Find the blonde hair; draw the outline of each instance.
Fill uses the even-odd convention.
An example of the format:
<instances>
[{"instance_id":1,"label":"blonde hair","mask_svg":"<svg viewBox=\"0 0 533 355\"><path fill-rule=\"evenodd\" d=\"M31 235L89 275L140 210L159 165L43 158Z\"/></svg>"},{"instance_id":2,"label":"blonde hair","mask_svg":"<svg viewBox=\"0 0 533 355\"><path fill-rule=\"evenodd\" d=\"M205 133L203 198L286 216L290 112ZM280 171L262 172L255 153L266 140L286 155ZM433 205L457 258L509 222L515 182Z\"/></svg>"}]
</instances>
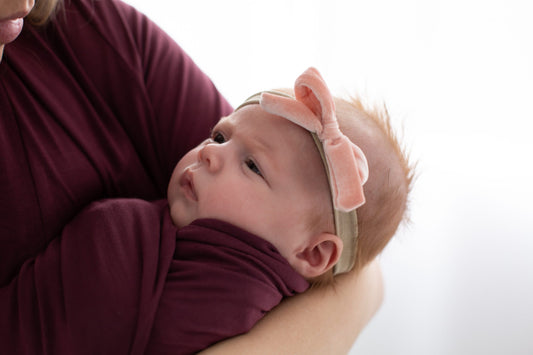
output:
<instances>
[{"instance_id":1,"label":"blonde hair","mask_svg":"<svg viewBox=\"0 0 533 355\"><path fill-rule=\"evenodd\" d=\"M364 151L369 164L369 178L364 187L366 203L357 209L359 234L356 253L356 262L355 269L360 269L378 255L385 247L396 232L401 222L407 220L408 197L412 188L414 173L414 165L409 160L409 156L399 140L392 126L390 117L386 106L372 106L364 104L360 98L354 97L347 100L336 99L337 115L341 130L346 135Z\"/></svg>"},{"instance_id":2,"label":"blonde hair","mask_svg":"<svg viewBox=\"0 0 533 355\"><path fill-rule=\"evenodd\" d=\"M29 23L35 26L41 26L47 23L55 14L59 8L62 0L36 0L35 6L27 17Z\"/></svg>"}]
</instances>

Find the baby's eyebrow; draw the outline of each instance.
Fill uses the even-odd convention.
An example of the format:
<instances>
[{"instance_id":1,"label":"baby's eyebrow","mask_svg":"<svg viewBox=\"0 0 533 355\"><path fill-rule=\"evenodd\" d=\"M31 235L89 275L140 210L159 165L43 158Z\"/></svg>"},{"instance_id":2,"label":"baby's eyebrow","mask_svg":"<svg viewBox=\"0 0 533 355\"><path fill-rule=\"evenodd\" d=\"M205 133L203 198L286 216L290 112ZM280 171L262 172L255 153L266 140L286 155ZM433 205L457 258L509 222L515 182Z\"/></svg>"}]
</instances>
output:
<instances>
[{"instance_id":1,"label":"baby's eyebrow","mask_svg":"<svg viewBox=\"0 0 533 355\"><path fill-rule=\"evenodd\" d=\"M279 156L279 152L276 148L274 144L268 140L266 140L261 136L255 135L252 140L249 141L248 144L258 154L262 157L262 161L267 163L269 168L265 173L266 175L270 175L269 179L272 179L272 174L280 170Z\"/></svg>"},{"instance_id":2,"label":"baby's eyebrow","mask_svg":"<svg viewBox=\"0 0 533 355\"><path fill-rule=\"evenodd\" d=\"M223 117L212 127L211 128L209 132L209 136L207 137L212 137L213 135L220 127L222 125L226 126L227 125L231 123L227 120L227 117Z\"/></svg>"},{"instance_id":3,"label":"baby's eyebrow","mask_svg":"<svg viewBox=\"0 0 533 355\"><path fill-rule=\"evenodd\" d=\"M230 118L230 116L223 116L225 117L221 117L217 123L217 124L225 122L229 120Z\"/></svg>"},{"instance_id":4,"label":"baby's eyebrow","mask_svg":"<svg viewBox=\"0 0 533 355\"><path fill-rule=\"evenodd\" d=\"M252 144L265 155L271 155L271 154L274 150L274 146L260 136L255 136Z\"/></svg>"}]
</instances>

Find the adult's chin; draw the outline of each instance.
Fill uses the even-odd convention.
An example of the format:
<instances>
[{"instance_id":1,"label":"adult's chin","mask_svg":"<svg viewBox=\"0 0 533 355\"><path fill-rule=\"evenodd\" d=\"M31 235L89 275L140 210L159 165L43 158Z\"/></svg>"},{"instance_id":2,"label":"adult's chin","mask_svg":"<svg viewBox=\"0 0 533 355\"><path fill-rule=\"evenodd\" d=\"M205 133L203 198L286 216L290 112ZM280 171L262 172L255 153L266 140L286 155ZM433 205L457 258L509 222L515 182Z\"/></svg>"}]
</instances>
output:
<instances>
[{"instance_id":1,"label":"adult's chin","mask_svg":"<svg viewBox=\"0 0 533 355\"><path fill-rule=\"evenodd\" d=\"M4 45L9 43L15 40L20 34L22 30L24 22L24 18L14 18L16 19L11 19L0 21L0 44Z\"/></svg>"},{"instance_id":2,"label":"adult's chin","mask_svg":"<svg viewBox=\"0 0 533 355\"><path fill-rule=\"evenodd\" d=\"M6 44L13 42L20 34L22 30L24 22L23 18L14 18L16 19L11 19L0 21L0 61L2 57L4 49Z\"/></svg>"}]
</instances>

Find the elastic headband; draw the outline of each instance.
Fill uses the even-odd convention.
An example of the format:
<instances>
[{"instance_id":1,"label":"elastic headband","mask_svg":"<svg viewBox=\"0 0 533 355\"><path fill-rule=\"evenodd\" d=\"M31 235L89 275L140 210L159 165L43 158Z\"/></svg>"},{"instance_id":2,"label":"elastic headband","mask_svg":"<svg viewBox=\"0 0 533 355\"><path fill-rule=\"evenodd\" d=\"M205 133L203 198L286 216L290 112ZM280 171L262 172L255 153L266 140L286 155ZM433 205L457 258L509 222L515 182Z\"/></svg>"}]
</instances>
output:
<instances>
[{"instance_id":1,"label":"elastic headband","mask_svg":"<svg viewBox=\"0 0 533 355\"><path fill-rule=\"evenodd\" d=\"M251 96L244 103L237 107L236 111L247 105L258 104L267 112L285 118L309 131L313 138L321 157L328 179L333 205L335 228L335 233L343 242L343 249L340 257L333 270L335 274L346 272L352 269L355 264L358 233L356 209L366 202L362 186L368 178L368 164L365 156L361 149L347 138L340 130L338 125L333 98L325 82L315 68L310 68L297 78L294 89L295 97L279 91L264 91Z\"/></svg>"}]
</instances>

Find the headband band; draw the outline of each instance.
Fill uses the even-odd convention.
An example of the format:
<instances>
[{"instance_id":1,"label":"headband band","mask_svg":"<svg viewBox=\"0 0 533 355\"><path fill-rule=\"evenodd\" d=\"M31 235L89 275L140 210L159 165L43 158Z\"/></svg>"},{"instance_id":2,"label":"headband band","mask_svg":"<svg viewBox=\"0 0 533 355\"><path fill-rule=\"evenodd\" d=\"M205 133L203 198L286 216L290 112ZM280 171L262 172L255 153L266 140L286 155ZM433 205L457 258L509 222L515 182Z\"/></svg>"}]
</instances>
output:
<instances>
[{"instance_id":1,"label":"headband band","mask_svg":"<svg viewBox=\"0 0 533 355\"><path fill-rule=\"evenodd\" d=\"M277 91L264 91L251 96L235 110L257 103L267 112L283 117L300 126L310 131L323 163L327 176L332 197L335 227L335 233L343 242L343 249L340 257L334 268L334 274L346 272L352 269L355 264L358 230L356 208L364 204L365 200L362 186L368 178L368 164L365 156L361 149L353 143L340 131L335 113L335 108L333 99L324 81L316 69L310 67L296 80L295 87L296 97Z\"/></svg>"}]
</instances>

